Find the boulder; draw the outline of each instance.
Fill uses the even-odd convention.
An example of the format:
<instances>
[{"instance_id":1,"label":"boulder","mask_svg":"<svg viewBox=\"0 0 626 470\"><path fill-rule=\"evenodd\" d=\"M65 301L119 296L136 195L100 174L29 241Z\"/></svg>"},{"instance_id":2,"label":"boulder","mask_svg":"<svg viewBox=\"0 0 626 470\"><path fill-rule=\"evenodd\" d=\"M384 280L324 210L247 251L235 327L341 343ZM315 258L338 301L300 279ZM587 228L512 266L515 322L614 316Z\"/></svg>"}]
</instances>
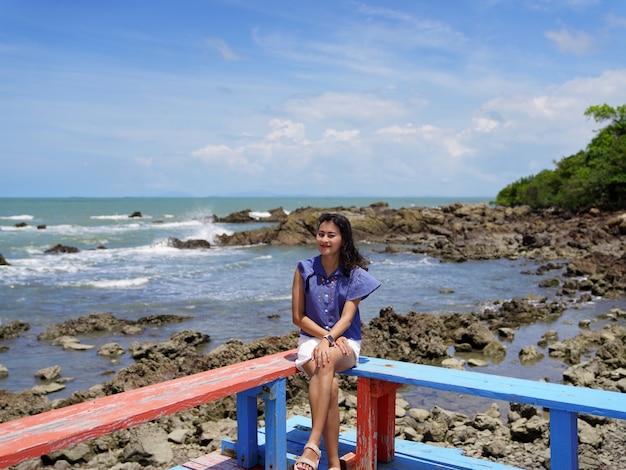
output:
<instances>
[{"instance_id":1,"label":"boulder","mask_svg":"<svg viewBox=\"0 0 626 470\"><path fill-rule=\"evenodd\" d=\"M5 324L0 324L0 340L4 340L11 339L18 337L21 332L27 331L31 328L29 323L17 320L15 320Z\"/></svg>"},{"instance_id":2,"label":"boulder","mask_svg":"<svg viewBox=\"0 0 626 470\"><path fill-rule=\"evenodd\" d=\"M152 423L148 423L129 429L130 441L122 450L122 454L125 461L138 463L145 467L150 466L161 466L169 464L174 456L172 450L168 441L168 437L164 430L157 425Z\"/></svg>"},{"instance_id":3,"label":"boulder","mask_svg":"<svg viewBox=\"0 0 626 470\"><path fill-rule=\"evenodd\" d=\"M58 254L75 253L79 252L79 249L74 247L58 244L53 247L49 249L44 251L44 253L49 254Z\"/></svg>"},{"instance_id":4,"label":"boulder","mask_svg":"<svg viewBox=\"0 0 626 470\"><path fill-rule=\"evenodd\" d=\"M0 266L9 266L12 265L8 262L6 260L2 254L0 252Z\"/></svg>"},{"instance_id":5,"label":"boulder","mask_svg":"<svg viewBox=\"0 0 626 470\"><path fill-rule=\"evenodd\" d=\"M179 249L209 249L211 246L209 242L205 240L201 239L193 239L182 241L174 237L170 237L167 241L168 246Z\"/></svg>"},{"instance_id":6,"label":"boulder","mask_svg":"<svg viewBox=\"0 0 626 470\"><path fill-rule=\"evenodd\" d=\"M51 366L40 370L36 372L34 376L43 380L54 380L60 377L61 372L62 368L58 365L54 365L56 366Z\"/></svg>"}]
</instances>

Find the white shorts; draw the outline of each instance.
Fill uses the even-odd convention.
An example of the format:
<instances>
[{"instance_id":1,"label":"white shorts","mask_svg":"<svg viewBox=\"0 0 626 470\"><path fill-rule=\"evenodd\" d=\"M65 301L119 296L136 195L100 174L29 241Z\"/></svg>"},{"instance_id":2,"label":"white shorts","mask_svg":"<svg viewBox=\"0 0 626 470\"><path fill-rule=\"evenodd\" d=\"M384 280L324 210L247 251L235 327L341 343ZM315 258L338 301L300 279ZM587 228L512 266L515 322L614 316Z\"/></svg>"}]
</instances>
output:
<instances>
[{"instance_id":1,"label":"white shorts","mask_svg":"<svg viewBox=\"0 0 626 470\"><path fill-rule=\"evenodd\" d=\"M312 359L313 350L321 341L321 339L300 334L298 341L298 352L295 364L298 370L303 371L303 367L302 366ZM361 341L347 339L348 345L354 352L358 362L361 346Z\"/></svg>"}]
</instances>

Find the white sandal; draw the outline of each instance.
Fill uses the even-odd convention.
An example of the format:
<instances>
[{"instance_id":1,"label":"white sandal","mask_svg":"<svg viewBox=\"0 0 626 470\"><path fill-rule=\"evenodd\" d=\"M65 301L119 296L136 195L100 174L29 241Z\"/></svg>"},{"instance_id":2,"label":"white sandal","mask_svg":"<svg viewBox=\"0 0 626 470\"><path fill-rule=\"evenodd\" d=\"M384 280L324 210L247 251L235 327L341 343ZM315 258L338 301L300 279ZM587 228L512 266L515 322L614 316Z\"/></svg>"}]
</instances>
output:
<instances>
[{"instance_id":1,"label":"white sandal","mask_svg":"<svg viewBox=\"0 0 626 470\"><path fill-rule=\"evenodd\" d=\"M301 470L298 464L308 465L311 469L316 470L318 469L320 458L321 460L321 452L318 446L312 443L308 443L304 446L303 453L308 448L314 452L317 456L317 461L313 461L307 458L300 456L296 461L294 465L294 470Z\"/></svg>"}]
</instances>

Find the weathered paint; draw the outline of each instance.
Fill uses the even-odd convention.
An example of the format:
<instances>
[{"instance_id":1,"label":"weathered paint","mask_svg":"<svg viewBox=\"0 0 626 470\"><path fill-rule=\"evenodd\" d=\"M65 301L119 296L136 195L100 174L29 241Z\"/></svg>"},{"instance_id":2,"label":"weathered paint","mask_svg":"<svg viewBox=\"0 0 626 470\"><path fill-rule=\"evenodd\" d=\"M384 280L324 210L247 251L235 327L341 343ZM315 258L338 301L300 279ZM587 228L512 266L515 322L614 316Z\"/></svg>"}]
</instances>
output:
<instances>
[{"instance_id":1,"label":"weathered paint","mask_svg":"<svg viewBox=\"0 0 626 470\"><path fill-rule=\"evenodd\" d=\"M626 420L626 397L623 393L515 378L475 372L372 358L362 357L357 367L344 372L347 375L377 379L407 385L411 385L512 402L524 403L551 409L610 417Z\"/></svg>"},{"instance_id":2,"label":"weathered paint","mask_svg":"<svg viewBox=\"0 0 626 470\"><path fill-rule=\"evenodd\" d=\"M119 430L128 428L268 383L298 373L293 361L295 350L292 350L136 389L0 424L0 467L6 467Z\"/></svg>"},{"instance_id":3,"label":"weathered paint","mask_svg":"<svg viewBox=\"0 0 626 470\"><path fill-rule=\"evenodd\" d=\"M393 438L381 444L379 440L388 438L380 422L386 420L390 430L395 419L395 401L376 399L377 393L373 384L377 381L386 381L399 384L411 385L544 407L550 410L551 452L551 469L556 470L578 470L577 413L584 413L626 420L626 397L623 393L513 378L460 370L363 357L357 367L343 373L358 377L358 386L363 390L358 392L357 407L357 456L359 469L376 469L376 461L384 461L379 454L388 445L394 446ZM487 463L477 462L475 468L493 468ZM464 467L432 466L427 468L466 468Z\"/></svg>"},{"instance_id":4,"label":"weathered paint","mask_svg":"<svg viewBox=\"0 0 626 470\"><path fill-rule=\"evenodd\" d=\"M551 463L553 470L578 469L576 413L584 413L626 420L626 397L621 393L511 378L506 377L363 357L358 366L344 373L359 377L357 395L357 432L353 441L357 451L346 455L346 463L361 470L384 468L393 469L398 461L409 462L412 468L445 469L513 469L505 465L462 456L457 450L395 440L395 392L400 383L550 408L551 428ZM270 403L270 418L267 422L271 461L265 461L265 468L279 468L276 462L284 447L282 430L277 427L285 418L284 378L297 373L293 362L294 350L185 377L0 424L0 466L8 466L106 434L237 393L241 395L242 410L238 410L238 424L242 430L241 438L249 443L236 449L236 456L246 455L243 463L256 468L254 460L259 447L252 422L256 412L252 404L259 394ZM206 456L189 463L189 469L204 468L209 469L232 468L236 461ZM402 456L398 456L397 446L402 447ZM291 461L291 451L286 451L287 459Z\"/></svg>"}]
</instances>

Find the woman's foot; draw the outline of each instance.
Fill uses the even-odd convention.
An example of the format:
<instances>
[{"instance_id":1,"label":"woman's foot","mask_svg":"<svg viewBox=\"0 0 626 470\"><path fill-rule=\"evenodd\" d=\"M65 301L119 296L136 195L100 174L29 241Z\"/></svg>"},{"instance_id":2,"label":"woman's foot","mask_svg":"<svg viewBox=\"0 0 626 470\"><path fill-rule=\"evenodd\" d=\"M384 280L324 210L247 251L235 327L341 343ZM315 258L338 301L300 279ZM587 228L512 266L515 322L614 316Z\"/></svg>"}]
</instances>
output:
<instances>
[{"instance_id":1,"label":"woman's foot","mask_svg":"<svg viewBox=\"0 0 626 470\"><path fill-rule=\"evenodd\" d=\"M312 443L307 443L304 448L302 455L296 461L294 466L294 470L317 470L321 456L321 452L318 446Z\"/></svg>"}]
</instances>

